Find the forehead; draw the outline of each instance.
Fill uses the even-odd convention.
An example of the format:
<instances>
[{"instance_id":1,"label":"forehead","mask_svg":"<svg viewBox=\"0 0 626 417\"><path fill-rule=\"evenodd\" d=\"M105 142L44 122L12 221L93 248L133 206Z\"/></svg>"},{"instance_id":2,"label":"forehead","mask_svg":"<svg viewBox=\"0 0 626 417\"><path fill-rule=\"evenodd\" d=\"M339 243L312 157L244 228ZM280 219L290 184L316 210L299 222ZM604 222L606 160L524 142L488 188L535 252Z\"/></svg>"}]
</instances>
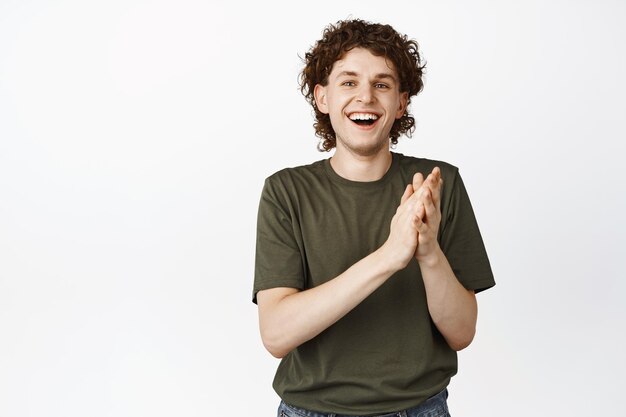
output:
<instances>
[{"instance_id":1,"label":"forehead","mask_svg":"<svg viewBox=\"0 0 626 417\"><path fill-rule=\"evenodd\" d=\"M354 72L360 74L388 74L397 78L397 72L392 61L382 56L375 55L367 49L363 48L354 48L342 55L340 59L335 62L332 68L330 75L335 76L345 72Z\"/></svg>"}]
</instances>

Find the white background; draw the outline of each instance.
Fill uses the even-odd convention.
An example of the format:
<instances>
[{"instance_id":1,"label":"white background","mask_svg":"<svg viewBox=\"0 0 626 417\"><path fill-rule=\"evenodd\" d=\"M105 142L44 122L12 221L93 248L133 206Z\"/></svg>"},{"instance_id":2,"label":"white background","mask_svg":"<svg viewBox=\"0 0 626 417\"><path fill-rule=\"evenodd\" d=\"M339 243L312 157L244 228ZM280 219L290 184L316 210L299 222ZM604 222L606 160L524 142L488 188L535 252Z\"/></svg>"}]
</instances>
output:
<instances>
[{"instance_id":1,"label":"white background","mask_svg":"<svg viewBox=\"0 0 626 417\"><path fill-rule=\"evenodd\" d=\"M498 284L479 296L479 325L475 342L459 355L460 369L450 388L450 408L454 416L614 415L623 397L626 233L623 161L625 154L626 3L619 1L475 1L471 2L329 1L300 2L112 1L0 1L0 416L273 416L279 400L270 386L277 363L262 347L251 297L257 203L264 178L278 169L329 157L317 151L311 111L297 89L300 58L319 37L326 24L352 16L387 23L418 41L428 65L424 92L412 101L418 127L412 139L401 139L397 152L443 160L458 166L470 193Z\"/></svg>"}]
</instances>

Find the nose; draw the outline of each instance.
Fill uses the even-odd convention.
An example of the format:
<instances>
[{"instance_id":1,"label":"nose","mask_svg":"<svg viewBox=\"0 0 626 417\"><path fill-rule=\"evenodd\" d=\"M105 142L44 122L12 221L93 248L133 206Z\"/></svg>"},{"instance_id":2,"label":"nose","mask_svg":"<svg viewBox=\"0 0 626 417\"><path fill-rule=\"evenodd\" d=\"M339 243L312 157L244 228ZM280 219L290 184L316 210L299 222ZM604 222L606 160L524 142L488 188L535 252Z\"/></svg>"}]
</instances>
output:
<instances>
[{"instance_id":1,"label":"nose","mask_svg":"<svg viewBox=\"0 0 626 417\"><path fill-rule=\"evenodd\" d=\"M374 97L372 89L374 87L370 86L372 85L362 84L357 92L357 96L356 98L357 102L365 103L367 104L372 102Z\"/></svg>"}]
</instances>

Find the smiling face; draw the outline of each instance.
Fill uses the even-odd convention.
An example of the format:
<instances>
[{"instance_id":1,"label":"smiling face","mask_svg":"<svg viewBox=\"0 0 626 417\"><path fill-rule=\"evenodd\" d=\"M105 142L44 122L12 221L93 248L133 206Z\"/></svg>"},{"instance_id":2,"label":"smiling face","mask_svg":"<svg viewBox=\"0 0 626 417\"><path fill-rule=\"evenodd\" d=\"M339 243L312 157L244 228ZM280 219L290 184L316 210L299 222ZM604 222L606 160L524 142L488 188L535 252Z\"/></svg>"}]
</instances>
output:
<instances>
[{"instance_id":1,"label":"smiling face","mask_svg":"<svg viewBox=\"0 0 626 417\"><path fill-rule=\"evenodd\" d=\"M371 156L381 152L389 152L389 137L394 121L402 117L405 111L408 99L408 93L399 91L398 75L393 63L381 56L375 56L369 50L362 48L354 48L343 55L341 59L336 61L329 76L327 85L316 85L314 93L317 106L321 112L329 115L337 143L337 152L348 152L362 156Z\"/></svg>"}]
</instances>

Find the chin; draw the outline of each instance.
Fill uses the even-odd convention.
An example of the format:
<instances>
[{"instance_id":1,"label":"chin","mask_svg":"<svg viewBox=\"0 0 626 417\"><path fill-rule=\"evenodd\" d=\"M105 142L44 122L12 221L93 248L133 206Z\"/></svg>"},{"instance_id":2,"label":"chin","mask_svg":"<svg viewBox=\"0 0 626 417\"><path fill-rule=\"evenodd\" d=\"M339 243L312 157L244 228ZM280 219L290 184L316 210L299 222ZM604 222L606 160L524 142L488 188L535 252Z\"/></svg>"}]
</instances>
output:
<instances>
[{"instance_id":1,"label":"chin","mask_svg":"<svg viewBox=\"0 0 626 417\"><path fill-rule=\"evenodd\" d=\"M351 152L360 156L368 157L373 156L379 153L384 150L389 150L389 141L372 143L361 143L354 141L350 143L345 143L342 145Z\"/></svg>"}]
</instances>

